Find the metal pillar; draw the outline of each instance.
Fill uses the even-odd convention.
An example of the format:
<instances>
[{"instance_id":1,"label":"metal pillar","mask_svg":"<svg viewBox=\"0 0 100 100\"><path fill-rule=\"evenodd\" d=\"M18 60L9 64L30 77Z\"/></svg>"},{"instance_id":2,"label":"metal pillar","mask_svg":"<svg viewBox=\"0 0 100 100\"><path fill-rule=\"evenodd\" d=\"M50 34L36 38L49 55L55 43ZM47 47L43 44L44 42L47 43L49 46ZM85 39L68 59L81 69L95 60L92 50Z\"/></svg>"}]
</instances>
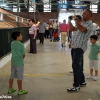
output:
<instances>
[{"instance_id":1,"label":"metal pillar","mask_svg":"<svg viewBox=\"0 0 100 100\"><path fill-rule=\"evenodd\" d=\"M100 13L100 0L99 0L98 5L99 3L98 8L98 13Z\"/></svg>"},{"instance_id":2,"label":"metal pillar","mask_svg":"<svg viewBox=\"0 0 100 100\"><path fill-rule=\"evenodd\" d=\"M3 0L3 4L4 2L4 0Z\"/></svg>"},{"instance_id":3,"label":"metal pillar","mask_svg":"<svg viewBox=\"0 0 100 100\"><path fill-rule=\"evenodd\" d=\"M19 9L20 5L19 4L19 0L17 0L17 17L18 15L17 19L18 17L17 21L18 19L17 23L17 27L20 27L19 20Z\"/></svg>"},{"instance_id":4,"label":"metal pillar","mask_svg":"<svg viewBox=\"0 0 100 100\"><path fill-rule=\"evenodd\" d=\"M29 17L29 9L30 5L29 4L29 0L28 0L27 5L28 12L27 15L28 19Z\"/></svg>"}]
</instances>

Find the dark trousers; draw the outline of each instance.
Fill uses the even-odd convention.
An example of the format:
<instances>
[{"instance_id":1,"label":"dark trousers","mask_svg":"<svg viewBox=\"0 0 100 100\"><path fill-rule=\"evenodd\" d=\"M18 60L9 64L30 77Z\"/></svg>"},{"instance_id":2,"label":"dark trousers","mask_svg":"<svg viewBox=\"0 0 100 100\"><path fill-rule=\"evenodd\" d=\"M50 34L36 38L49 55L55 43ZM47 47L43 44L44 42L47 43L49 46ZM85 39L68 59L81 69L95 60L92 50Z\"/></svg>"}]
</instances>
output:
<instances>
[{"instance_id":1,"label":"dark trousers","mask_svg":"<svg viewBox=\"0 0 100 100\"><path fill-rule=\"evenodd\" d=\"M30 52L33 53L37 53L36 44L36 39L33 39L33 36L30 36Z\"/></svg>"},{"instance_id":2,"label":"dark trousers","mask_svg":"<svg viewBox=\"0 0 100 100\"><path fill-rule=\"evenodd\" d=\"M74 49L72 48L71 52L72 58L72 66L73 70L74 80L73 86L78 87L80 86L80 84L85 82L85 77L83 71L83 55L84 53L82 49L78 48Z\"/></svg>"},{"instance_id":3,"label":"dark trousers","mask_svg":"<svg viewBox=\"0 0 100 100\"><path fill-rule=\"evenodd\" d=\"M71 39L72 37L72 31L69 31L68 38L68 43Z\"/></svg>"},{"instance_id":4,"label":"dark trousers","mask_svg":"<svg viewBox=\"0 0 100 100\"><path fill-rule=\"evenodd\" d=\"M40 39L40 43L44 43L44 33L39 33Z\"/></svg>"},{"instance_id":5,"label":"dark trousers","mask_svg":"<svg viewBox=\"0 0 100 100\"><path fill-rule=\"evenodd\" d=\"M50 29L49 30L50 39L52 39L52 31L54 30Z\"/></svg>"},{"instance_id":6,"label":"dark trousers","mask_svg":"<svg viewBox=\"0 0 100 100\"><path fill-rule=\"evenodd\" d=\"M37 30L37 36L36 36L38 40L39 38L39 30Z\"/></svg>"},{"instance_id":7,"label":"dark trousers","mask_svg":"<svg viewBox=\"0 0 100 100\"><path fill-rule=\"evenodd\" d=\"M47 29L45 32L45 38L48 38L49 36L49 31Z\"/></svg>"}]
</instances>

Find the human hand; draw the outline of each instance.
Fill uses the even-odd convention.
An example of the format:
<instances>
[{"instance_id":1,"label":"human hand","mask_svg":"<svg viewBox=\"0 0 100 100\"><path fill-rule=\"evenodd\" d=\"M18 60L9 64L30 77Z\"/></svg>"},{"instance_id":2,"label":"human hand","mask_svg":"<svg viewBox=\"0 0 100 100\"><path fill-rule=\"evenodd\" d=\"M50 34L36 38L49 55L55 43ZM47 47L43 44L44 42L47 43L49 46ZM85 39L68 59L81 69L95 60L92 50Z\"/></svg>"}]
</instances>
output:
<instances>
[{"instance_id":1,"label":"human hand","mask_svg":"<svg viewBox=\"0 0 100 100\"><path fill-rule=\"evenodd\" d=\"M69 48L71 48L71 43L69 43Z\"/></svg>"},{"instance_id":2,"label":"human hand","mask_svg":"<svg viewBox=\"0 0 100 100\"><path fill-rule=\"evenodd\" d=\"M98 51L98 55L100 52L100 51Z\"/></svg>"},{"instance_id":3,"label":"human hand","mask_svg":"<svg viewBox=\"0 0 100 100\"><path fill-rule=\"evenodd\" d=\"M35 37L33 37L33 40L35 40Z\"/></svg>"}]
</instances>

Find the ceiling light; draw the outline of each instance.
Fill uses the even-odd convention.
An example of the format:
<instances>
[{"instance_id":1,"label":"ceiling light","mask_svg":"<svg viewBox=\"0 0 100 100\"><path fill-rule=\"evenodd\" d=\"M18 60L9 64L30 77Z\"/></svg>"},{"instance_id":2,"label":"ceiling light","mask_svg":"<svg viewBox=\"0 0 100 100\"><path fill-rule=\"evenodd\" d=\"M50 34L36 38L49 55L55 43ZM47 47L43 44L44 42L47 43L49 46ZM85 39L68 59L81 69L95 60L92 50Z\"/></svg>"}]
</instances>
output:
<instances>
[{"instance_id":1,"label":"ceiling light","mask_svg":"<svg viewBox=\"0 0 100 100\"><path fill-rule=\"evenodd\" d=\"M88 6L85 4L74 4L71 6Z\"/></svg>"}]
</instances>

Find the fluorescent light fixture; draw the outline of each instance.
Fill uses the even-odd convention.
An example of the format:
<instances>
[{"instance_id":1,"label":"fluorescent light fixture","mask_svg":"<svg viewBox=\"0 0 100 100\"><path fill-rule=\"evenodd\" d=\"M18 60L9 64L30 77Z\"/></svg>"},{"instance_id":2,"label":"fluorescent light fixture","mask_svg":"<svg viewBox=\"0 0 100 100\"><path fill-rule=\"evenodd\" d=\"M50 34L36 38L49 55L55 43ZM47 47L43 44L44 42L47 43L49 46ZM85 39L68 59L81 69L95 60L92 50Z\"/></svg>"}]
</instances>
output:
<instances>
[{"instance_id":1,"label":"fluorescent light fixture","mask_svg":"<svg viewBox=\"0 0 100 100\"><path fill-rule=\"evenodd\" d=\"M74 4L71 6L88 6L85 4Z\"/></svg>"},{"instance_id":2,"label":"fluorescent light fixture","mask_svg":"<svg viewBox=\"0 0 100 100\"><path fill-rule=\"evenodd\" d=\"M72 8L74 9L69 8L68 10L80 10L82 9L78 9L76 8L77 9Z\"/></svg>"}]
</instances>

